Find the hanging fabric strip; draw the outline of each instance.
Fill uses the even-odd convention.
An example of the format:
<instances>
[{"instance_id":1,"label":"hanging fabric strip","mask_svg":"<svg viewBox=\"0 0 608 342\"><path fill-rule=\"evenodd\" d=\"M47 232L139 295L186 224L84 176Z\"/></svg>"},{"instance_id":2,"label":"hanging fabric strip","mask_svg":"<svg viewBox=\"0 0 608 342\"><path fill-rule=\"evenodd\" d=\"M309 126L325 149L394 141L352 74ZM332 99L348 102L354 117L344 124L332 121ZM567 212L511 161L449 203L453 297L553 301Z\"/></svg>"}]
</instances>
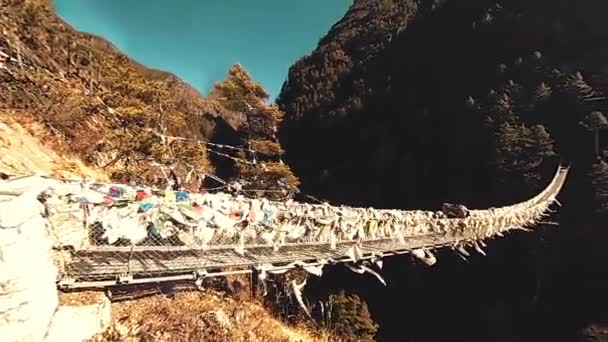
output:
<instances>
[{"instance_id":1,"label":"hanging fabric strip","mask_svg":"<svg viewBox=\"0 0 608 342\"><path fill-rule=\"evenodd\" d=\"M436 263L436 259L433 254L423 249L416 249L418 250L413 250L411 253L420 260L424 262L426 264L430 266L434 265Z\"/></svg>"},{"instance_id":2,"label":"hanging fabric strip","mask_svg":"<svg viewBox=\"0 0 608 342\"><path fill-rule=\"evenodd\" d=\"M456 249L459 253L463 255L463 256L470 257L470 253L468 253L468 250L467 252L463 245L459 245Z\"/></svg>"},{"instance_id":3,"label":"hanging fabric strip","mask_svg":"<svg viewBox=\"0 0 608 342\"><path fill-rule=\"evenodd\" d=\"M325 265L304 265L302 266L305 271L319 277L323 276L322 275L322 270L324 266Z\"/></svg>"},{"instance_id":4,"label":"hanging fabric strip","mask_svg":"<svg viewBox=\"0 0 608 342\"><path fill-rule=\"evenodd\" d=\"M477 241L473 241L473 245L476 251L481 254L485 256L487 256L487 255L480 246Z\"/></svg>"},{"instance_id":5,"label":"hanging fabric strip","mask_svg":"<svg viewBox=\"0 0 608 342\"><path fill-rule=\"evenodd\" d=\"M239 240L237 245L234 249L237 254L244 257L245 255L245 249L244 236L243 234L239 234Z\"/></svg>"},{"instance_id":6,"label":"hanging fabric strip","mask_svg":"<svg viewBox=\"0 0 608 342\"><path fill-rule=\"evenodd\" d=\"M353 265L345 264L350 270L356 273L360 274L369 273L376 277L384 286L388 286L387 285L385 281L381 275L370 268L364 265Z\"/></svg>"},{"instance_id":7,"label":"hanging fabric strip","mask_svg":"<svg viewBox=\"0 0 608 342\"><path fill-rule=\"evenodd\" d=\"M312 319L312 317L308 309L305 305L303 301L302 289L304 288L307 282L306 278L301 284L297 284L295 278L291 283L294 294L297 300L301 307L309 318Z\"/></svg>"},{"instance_id":8,"label":"hanging fabric strip","mask_svg":"<svg viewBox=\"0 0 608 342\"><path fill-rule=\"evenodd\" d=\"M330 233L330 248L331 250L335 250L337 247L337 240L336 233L334 229L332 229Z\"/></svg>"},{"instance_id":9,"label":"hanging fabric strip","mask_svg":"<svg viewBox=\"0 0 608 342\"><path fill-rule=\"evenodd\" d=\"M373 263L377 265L376 266L380 269L384 268L383 267L383 260L381 255L377 255L374 253L372 253L372 258L369 260Z\"/></svg>"},{"instance_id":10,"label":"hanging fabric strip","mask_svg":"<svg viewBox=\"0 0 608 342\"><path fill-rule=\"evenodd\" d=\"M258 279L261 281L263 288L263 292L264 290L263 296L267 296L267 287L266 285L267 273L266 273L269 267L273 267L271 265L265 264L266 265L262 265L255 267L254 268L259 271L258 275Z\"/></svg>"},{"instance_id":11,"label":"hanging fabric strip","mask_svg":"<svg viewBox=\"0 0 608 342\"><path fill-rule=\"evenodd\" d=\"M363 257L363 253L358 243L354 244L351 248L350 247L346 253L346 256L348 256L352 262L356 263L357 262Z\"/></svg>"}]
</instances>

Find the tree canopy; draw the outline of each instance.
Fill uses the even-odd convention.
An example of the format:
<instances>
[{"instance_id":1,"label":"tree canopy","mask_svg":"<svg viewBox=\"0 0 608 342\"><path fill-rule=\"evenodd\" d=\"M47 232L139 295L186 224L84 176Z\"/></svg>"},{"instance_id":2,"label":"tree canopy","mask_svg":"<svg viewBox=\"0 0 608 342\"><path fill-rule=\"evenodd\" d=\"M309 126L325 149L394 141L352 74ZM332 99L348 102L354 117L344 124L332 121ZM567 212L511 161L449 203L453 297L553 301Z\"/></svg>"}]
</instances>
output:
<instances>
[{"instance_id":1,"label":"tree canopy","mask_svg":"<svg viewBox=\"0 0 608 342\"><path fill-rule=\"evenodd\" d=\"M225 107L230 110L242 113L245 118L239 128L243 138L242 146L247 150L238 153L239 160L235 162L235 179L244 183L243 190L248 191L253 191L255 195L278 199L287 197L293 194L299 184L298 180L289 167L284 164L281 157L284 151L277 138L277 130L284 114L274 105L268 103L269 94L265 91L261 84L253 80L248 72L240 64L236 64L231 67L225 80L214 85L212 95Z\"/></svg>"}]
</instances>

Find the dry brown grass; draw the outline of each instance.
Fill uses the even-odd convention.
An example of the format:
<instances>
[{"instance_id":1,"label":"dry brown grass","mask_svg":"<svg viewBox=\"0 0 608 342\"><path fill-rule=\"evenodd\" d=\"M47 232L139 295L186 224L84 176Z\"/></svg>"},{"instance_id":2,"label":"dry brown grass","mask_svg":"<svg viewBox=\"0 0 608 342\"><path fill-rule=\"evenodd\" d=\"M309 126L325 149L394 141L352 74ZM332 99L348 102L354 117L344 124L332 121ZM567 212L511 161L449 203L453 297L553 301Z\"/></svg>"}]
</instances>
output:
<instances>
[{"instance_id":1,"label":"dry brown grass","mask_svg":"<svg viewBox=\"0 0 608 342\"><path fill-rule=\"evenodd\" d=\"M52 149L48 147L54 144L47 140L45 145L40 142L46 137L50 136L41 125L32 120L27 120L27 116L19 116L23 124L19 124L8 115L4 115L0 110L0 171L9 174L22 174L35 173L68 178L83 177L95 179L101 181L107 181L108 177L104 173L86 166L78 157L68 154L57 153ZM43 137L42 140L35 137Z\"/></svg>"},{"instance_id":2,"label":"dry brown grass","mask_svg":"<svg viewBox=\"0 0 608 342\"><path fill-rule=\"evenodd\" d=\"M59 304L62 305L77 306L99 304L104 298L106 294L102 291L81 291L77 292L59 292Z\"/></svg>"},{"instance_id":3,"label":"dry brown grass","mask_svg":"<svg viewBox=\"0 0 608 342\"><path fill-rule=\"evenodd\" d=\"M194 291L178 293L171 299L158 295L142 299L122 302L112 304L113 325L106 331L90 340L95 342L122 341L267 341L332 341L327 333L312 334L305 326L290 327L274 318L259 304L249 301L237 301L214 292L202 292Z\"/></svg>"}]
</instances>

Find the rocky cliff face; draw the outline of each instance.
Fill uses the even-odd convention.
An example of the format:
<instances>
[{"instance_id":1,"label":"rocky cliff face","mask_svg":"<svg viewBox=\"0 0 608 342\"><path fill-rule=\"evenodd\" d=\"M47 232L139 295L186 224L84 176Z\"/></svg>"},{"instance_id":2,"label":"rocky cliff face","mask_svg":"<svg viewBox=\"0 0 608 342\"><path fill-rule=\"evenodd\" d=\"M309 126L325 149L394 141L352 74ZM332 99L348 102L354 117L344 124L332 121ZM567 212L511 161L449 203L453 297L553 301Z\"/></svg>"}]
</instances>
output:
<instances>
[{"instance_id":1,"label":"rocky cliff face","mask_svg":"<svg viewBox=\"0 0 608 342\"><path fill-rule=\"evenodd\" d=\"M191 165L203 170L212 170L204 149L197 145L177 144L171 148L174 158L166 158L170 154L161 138L150 133L151 129L165 134L203 140L213 139L215 127L224 123L234 127L238 124L238 116L225 109L216 101L207 98L172 74L147 68L125 56L110 43L98 37L76 31L56 16L49 0L1 0L0 8L0 115L23 123L29 120L43 125L45 135L37 134L46 144L65 154L77 155L90 166L101 168L116 179L141 181L159 170L148 166L152 160L167 165L173 164L179 172L186 172Z\"/></svg>"},{"instance_id":2,"label":"rocky cliff face","mask_svg":"<svg viewBox=\"0 0 608 342\"><path fill-rule=\"evenodd\" d=\"M601 317L603 310L592 302L605 302L605 294L586 289L607 286L596 274L605 268L596 261L607 256L598 242L608 239L600 228L606 214L601 209L607 198L606 156L607 139L605 125L594 125L591 113L607 111L605 42L608 37L608 26L602 17L608 5L599 1L487 1L446 1L356 1L342 20L334 26L315 51L293 65L278 101L286 116L281 136L288 160L303 183L302 189L336 203L395 208L438 208L444 200L479 207L501 205L525 197L548 179L548 173L560 159L572 164L574 171L563 195L559 230L540 227L542 234L528 238L517 236L496 243L489 258L473 257L466 265L455 257L430 271L402 265L407 261L395 258L387 264L388 291L364 282L351 286L354 291L365 292L381 329L380 336L389 340L439 341L444 340L575 340L581 324ZM342 274L334 279L338 287L345 287ZM577 303L576 310L568 310L566 303Z\"/></svg>"}]
</instances>

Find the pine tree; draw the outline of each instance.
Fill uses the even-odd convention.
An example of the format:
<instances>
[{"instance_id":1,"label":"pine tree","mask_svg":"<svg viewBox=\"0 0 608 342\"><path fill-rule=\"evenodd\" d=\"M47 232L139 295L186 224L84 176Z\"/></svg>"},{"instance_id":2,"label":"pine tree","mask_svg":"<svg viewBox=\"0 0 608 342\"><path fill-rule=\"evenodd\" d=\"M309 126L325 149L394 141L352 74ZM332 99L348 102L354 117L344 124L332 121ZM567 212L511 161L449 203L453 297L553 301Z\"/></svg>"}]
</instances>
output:
<instances>
[{"instance_id":1,"label":"pine tree","mask_svg":"<svg viewBox=\"0 0 608 342\"><path fill-rule=\"evenodd\" d=\"M329 320L330 328L337 333L341 335L349 341L374 341L374 336L379 326L374 322L368 309L367 304L356 295L352 294L347 295L343 290L336 295L331 295L328 302L330 308L331 308Z\"/></svg>"},{"instance_id":2,"label":"pine tree","mask_svg":"<svg viewBox=\"0 0 608 342\"><path fill-rule=\"evenodd\" d=\"M555 155L553 138L542 123L544 107L538 105L551 101L552 97L557 96L552 82L546 81L544 76L548 71L542 64L542 55L535 52L532 57L522 75L515 80L508 80L495 90L491 89L485 101L468 100L469 104L479 102L478 106L469 106L479 113L480 117L485 118L486 127L492 132L490 138L494 145L490 162L494 167L500 183L511 184L516 180L529 191L538 190L540 186L540 167L545 159ZM567 77L563 75L555 76L555 80L563 83L563 87L577 95L584 96L593 91L582 78L582 74L578 73Z\"/></svg>"},{"instance_id":3,"label":"pine tree","mask_svg":"<svg viewBox=\"0 0 608 342\"><path fill-rule=\"evenodd\" d=\"M511 113L512 106L511 97L505 92L498 94L496 98L496 104L497 110L501 113Z\"/></svg>"},{"instance_id":4,"label":"pine tree","mask_svg":"<svg viewBox=\"0 0 608 342\"><path fill-rule=\"evenodd\" d=\"M280 123L283 118L283 114L276 105L268 103L269 95L259 83L253 80L248 72L241 65L237 64L230 68L227 78L222 82L214 85L212 95L226 108L243 114L246 118L239 128L245 138L243 144L246 149L256 151L252 153L239 152L238 156L241 160L236 162L235 178L244 183L243 190L258 190L257 195L273 199L280 199L292 194L300 183L288 166L283 163L281 157L284 152L277 138L277 130Z\"/></svg>"},{"instance_id":5,"label":"pine tree","mask_svg":"<svg viewBox=\"0 0 608 342\"><path fill-rule=\"evenodd\" d=\"M592 165L591 174L591 179L594 195L594 200L595 212L599 214L603 214L608 213L608 163L603 160L598 158L596 162Z\"/></svg>"},{"instance_id":6,"label":"pine tree","mask_svg":"<svg viewBox=\"0 0 608 342\"><path fill-rule=\"evenodd\" d=\"M565 85L566 90L577 97L580 101L594 96L595 92L591 86L586 82L584 78L580 72L576 72L576 73L569 75L566 80Z\"/></svg>"},{"instance_id":7,"label":"pine tree","mask_svg":"<svg viewBox=\"0 0 608 342\"><path fill-rule=\"evenodd\" d=\"M546 82L542 82L536 87L535 91L534 98L536 102L541 102L547 99L551 96L552 92L552 88L545 83Z\"/></svg>"},{"instance_id":8,"label":"pine tree","mask_svg":"<svg viewBox=\"0 0 608 342\"><path fill-rule=\"evenodd\" d=\"M503 181L514 179L521 179L528 189L538 190L540 177L539 169L544 159L555 155L553 148L553 139L542 125L536 125L530 128L514 119L510 122L505 122L500 125L495 133L495 165Z\"/></svg>"},{"instance_id":9,"label":"pine tree","mask_svg":"<svg viewBox=\"0 0 608 342\"><path fill-rule=\"evenodd\" d=\"M598 157L600 152L599 131L608 128L608 121L602 112L594 111L589 114L581 124L586 128L594 132L594 156Z\"/></svg>"}]
</instances>

